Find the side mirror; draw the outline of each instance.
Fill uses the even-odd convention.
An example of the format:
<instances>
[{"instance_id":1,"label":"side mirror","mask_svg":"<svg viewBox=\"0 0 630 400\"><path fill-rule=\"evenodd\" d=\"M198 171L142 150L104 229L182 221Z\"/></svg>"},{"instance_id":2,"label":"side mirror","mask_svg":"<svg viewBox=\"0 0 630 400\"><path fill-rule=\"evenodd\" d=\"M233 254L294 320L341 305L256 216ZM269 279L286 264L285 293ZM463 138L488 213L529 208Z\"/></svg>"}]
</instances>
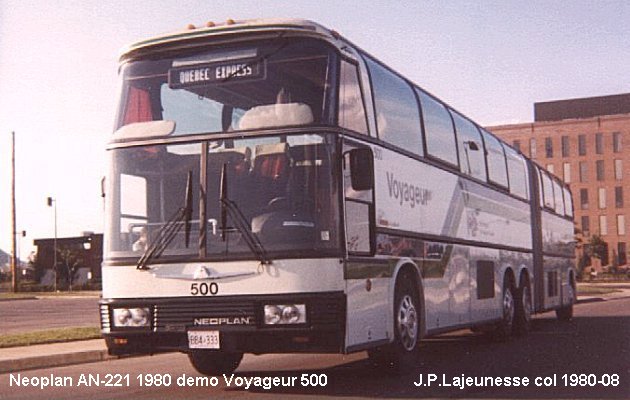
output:
<instances>
[{"instance_id":1,"label":"side mirror","mask_svg":"<svg viewBox=\"0 0 630 400\"><path fill-rule=\"evenodd\" d=\"M352 189L358 191L371 190L374 184L373 179L373 158L371 149L365 147L351 150L349 153L349 157Z\"/></svg>"}]
</instances>

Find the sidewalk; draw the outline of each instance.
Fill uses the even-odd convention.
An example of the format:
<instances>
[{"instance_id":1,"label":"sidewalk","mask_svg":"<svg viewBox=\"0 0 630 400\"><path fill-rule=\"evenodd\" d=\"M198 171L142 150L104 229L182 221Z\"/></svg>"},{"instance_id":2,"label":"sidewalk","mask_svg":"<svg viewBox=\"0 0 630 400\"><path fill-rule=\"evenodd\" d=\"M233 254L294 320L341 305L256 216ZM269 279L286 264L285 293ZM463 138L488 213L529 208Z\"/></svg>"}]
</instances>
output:
<instances>
[{"instance_id":1,"label":"sidewalk","mask_svg":"<svg viewBox=\"0 0 630 400\"><path fill-rule=\"evenodd\" d=\"M110 358L103 339L95 339L91 340L79 341L8 348L0 349L0 373L4 373L41 368L54 367L100 361Z\"/></svg>"},{"instance_id":2,"label":"sidewalk","mask_svg":"<svg viewBox=\"0 0 630 400\"><path fill-rule=\"evenodd\" d=\"M103 339L90 340L9 348L0 349L0 374L31 369L46 368L68 365L101 361L115 357L109 356ZM618 292L591 295L578 297L578 304L587 302L613 300L619 298L630 297L630 283L607 283L603 284L586 282L577 284L580 286L599 286L618 290Z\"/></svg>"}]
</instances>

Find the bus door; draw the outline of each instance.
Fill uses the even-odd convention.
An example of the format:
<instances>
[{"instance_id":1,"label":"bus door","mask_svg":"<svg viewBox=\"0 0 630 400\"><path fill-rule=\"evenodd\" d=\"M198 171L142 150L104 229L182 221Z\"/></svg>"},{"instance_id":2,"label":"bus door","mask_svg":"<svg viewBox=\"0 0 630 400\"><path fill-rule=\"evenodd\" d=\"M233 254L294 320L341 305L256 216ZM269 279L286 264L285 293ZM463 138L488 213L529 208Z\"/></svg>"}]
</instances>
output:
<instances>
[{"instance_id":1,"label":"bus door","mask_svg":"<svg viewBox=\"0 0 630 400\"><path fill-rule=\"evenodd\" d=\"M378 341L387 341L387 319L383 317L388 315L388 285L390 278L386 278L389 265L387 259L380 262L374 258L375 249L374 216L374 166L372 150L368 147L345 144L342 163L344 186L344 211L346 254L344 269L344 277L346 281L347 303L346 350L353 351Z\"/></svg>"}]
</instances>

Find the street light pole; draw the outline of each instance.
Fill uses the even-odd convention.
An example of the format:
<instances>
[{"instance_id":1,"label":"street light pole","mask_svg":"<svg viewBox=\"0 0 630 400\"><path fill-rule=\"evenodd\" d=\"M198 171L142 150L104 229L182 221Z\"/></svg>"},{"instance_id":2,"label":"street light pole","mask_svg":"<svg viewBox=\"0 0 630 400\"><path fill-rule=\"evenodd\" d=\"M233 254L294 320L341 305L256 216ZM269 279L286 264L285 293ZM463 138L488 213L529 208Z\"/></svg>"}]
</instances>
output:
<instances>
[{"instance_id":1,"label":"street light pole","mask_svg":"<svg viewBox=\"0 0 630 400\"><path fill-rule=\"evenodd\" d=\"M12 251L11 264L12 280L11 284L13 293L18 292L18 275L19 269L17 253L16 238L16 198L15 175L15 132L12 132L12 154L11 158L12 166L11 201L12 217Z\"/></svg>"},{"instance_id":2,"label":"street light pole","mask_svg":"<svg viewBox=\"0 0 630 400\"><path fill-rule=\"evenodd\" d=\"M54 260L53 264L54 276L54 291L57 292L57 201L51 197L47 197L47 203L49 207L52 207L54 202L54 254L53 258Z\"/></svg>"}]
</instances>

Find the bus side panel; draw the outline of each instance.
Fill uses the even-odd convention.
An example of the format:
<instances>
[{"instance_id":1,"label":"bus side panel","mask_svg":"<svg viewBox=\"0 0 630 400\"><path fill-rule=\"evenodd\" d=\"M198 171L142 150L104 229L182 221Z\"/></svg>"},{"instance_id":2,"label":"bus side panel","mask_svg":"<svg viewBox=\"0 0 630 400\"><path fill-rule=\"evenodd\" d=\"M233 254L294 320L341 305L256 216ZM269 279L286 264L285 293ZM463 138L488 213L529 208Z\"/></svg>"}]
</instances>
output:
<instances>
[{"instance_id":1,"label":"bus side panel","mask_svg":"<svg viewBox=\"0 0 630 400\"><path fill-rule=\"evenodd\" d=\"M569 277L569 271L574 269L575 259L575 251L573 239L573 231L574 227L571 221L553 214L547 211L542 211L543 265L544 267L542 279L544 283L542 296L544 300L543 307L544 310L554 309L567 304L571 301L569 294L568 286L570 284Z\"/></svg>"},{"instance_id":2,"label":"bus side panel","mask_svg":"<svg viewBox=\"0 0 630 400\"><path fill-rule=\"evenodd\" d=\"M347 310L349 310L346 323L346 348L348 352L359 346L377 342L381 344L388 341L392 336L392 315L393 311L389 301L389 285L393 268L386 264L378 264L347 262L346 277Z\"/></svg>"}]
</instances>

